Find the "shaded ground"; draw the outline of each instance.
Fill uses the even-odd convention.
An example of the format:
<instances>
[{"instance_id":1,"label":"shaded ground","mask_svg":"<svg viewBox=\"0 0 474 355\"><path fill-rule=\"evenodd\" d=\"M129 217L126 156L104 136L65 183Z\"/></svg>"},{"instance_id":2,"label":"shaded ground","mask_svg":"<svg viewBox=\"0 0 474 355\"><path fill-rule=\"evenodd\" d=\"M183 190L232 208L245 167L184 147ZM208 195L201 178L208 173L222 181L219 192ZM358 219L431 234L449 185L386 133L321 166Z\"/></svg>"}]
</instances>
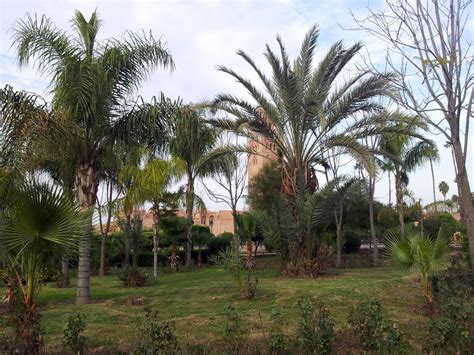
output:
<instances>
[{"instance_id":1,"label":"shaded ground","mask_svg":"<svg viewBox=\"0 0 474 355\"><path fill-rule=\"evenodd\" d=\"M180 344L189 347L201 346L207 348L220 340L224 323L221 313L224 305L230 303L243 315L254 341L268 337L268 323L271 310L280 307L287 323L288 334L294 333L299 317L296 301L300 295L312 295L325 300L336 321L336 329L339 335L335 349L343 351L357 343L347 326L348 311L364 296L373 296L381 300L386 307L392 320L396 322L411 344L419 350L427 319L422 308L423 301L417 280L390 267L349 269L344 269L319 279L292 279L280 277L275 268L267 268L259 271L258 293L256 299L251 301L240 299L238 291L230 276L223 270L215 267L193 272L162 275L145 288L123 288L115 275L91 278L92 304L81 306L74 305L75 289L56 289L53 283L45 285L41 291L40 298L47 351L52 352L61 350L62 331L68 317L75 312L81 312L85 317L87 328L85 333L89 348L101 347L125 350L129 349L140 335L137 328L143 316L145 305L158 310L164 319L176 321L176 331ZM133 306L131 300L134 296L141 296L145 299L143 305Z\"/></svg>"}]
</instances>

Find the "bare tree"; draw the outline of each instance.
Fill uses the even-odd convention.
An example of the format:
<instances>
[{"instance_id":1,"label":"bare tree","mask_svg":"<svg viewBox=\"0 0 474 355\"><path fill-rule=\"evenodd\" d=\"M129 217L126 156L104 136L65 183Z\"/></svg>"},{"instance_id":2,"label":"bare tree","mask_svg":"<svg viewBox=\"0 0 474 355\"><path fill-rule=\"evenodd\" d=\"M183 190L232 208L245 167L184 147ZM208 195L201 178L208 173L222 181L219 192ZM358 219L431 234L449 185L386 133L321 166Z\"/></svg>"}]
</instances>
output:
<instances>
[{"instance_id":1,"label":"bare tree","mask_svg":"<svg viewBox=\"0 0 474 355\"><path fill-rule=\"evenodd\" d=\"M359 29L375 36L387 44L386 64L395 74L393 83L398 90L398 101L403 107L412 111L423 118L445 138L451 147L453 154L460 205L461 215L467 226L470 258L474 261L474 210L466 164L468 151L470 122L473 116L472 108L474 97L474 60L471 40L472 36L466 26L469 16L470 0L428 0L424 1L386 0L387 9L379 10L368 9L368 14L364 19L354 17ZM379 68L368 57L367 62L369 69L377 71L384 71L388 68Z\"/></svg>"},{"instance_id":2,"label":"bare tree","mask_svg":"<svg viewBox=\"0 0 474 355\"><path fill-rule=\"evenodd\" d=\"M217 189L203 184L207 194L212 201L216 203L225 203L231 209L232 213L234 226L233 225L234 242L236 242L237 234L237 207L247 188L247 175L248 159L240 153L233 156L230 156L216 174L213 175L213 181L220 187ZM228 136L222 140L227 140L227 144L232 139Z\"/></svg>"},{"instance_id":3,"label":"bare tree","mask_svg":"<svg viewBox=\"0 0 474 355\"><path fill-rule=\"evenodd\" d=\"M99 225L101 236L100 261L99 273L100 277L105 275L105 268L106 240L108 235L110 231L111 221L114 210L117 201L121 194L117 192L114 193L114 189L115 185L113 177L109 176L105 181L105 185L103 190L101 196L97 198L96 204L97 214L98 212Z\"/></svg>"}]
</instances>

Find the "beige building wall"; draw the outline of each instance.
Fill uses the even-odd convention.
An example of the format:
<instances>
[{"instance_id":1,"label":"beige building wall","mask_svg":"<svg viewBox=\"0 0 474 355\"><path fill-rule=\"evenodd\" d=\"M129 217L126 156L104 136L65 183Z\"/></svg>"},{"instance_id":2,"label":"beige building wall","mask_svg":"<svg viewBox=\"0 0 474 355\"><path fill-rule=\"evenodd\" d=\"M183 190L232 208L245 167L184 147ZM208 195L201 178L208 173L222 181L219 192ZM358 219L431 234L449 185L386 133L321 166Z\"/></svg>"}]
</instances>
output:
<instances>
[{"instance_id":1,"label":"beige building wall","mask_svg":"<svg viewBox=\"0 0 474 355\"><path fill-rule=\"evenodd\" d=\"M252 179L258 174L262 167L272 161L276 160L277 157L275 152L276 148L274 144L263 138L259 138L256 140L249 140L248 145L251 150L256 154L248 154L248 183L251 183Z\"/></svg>"}]
</instances>

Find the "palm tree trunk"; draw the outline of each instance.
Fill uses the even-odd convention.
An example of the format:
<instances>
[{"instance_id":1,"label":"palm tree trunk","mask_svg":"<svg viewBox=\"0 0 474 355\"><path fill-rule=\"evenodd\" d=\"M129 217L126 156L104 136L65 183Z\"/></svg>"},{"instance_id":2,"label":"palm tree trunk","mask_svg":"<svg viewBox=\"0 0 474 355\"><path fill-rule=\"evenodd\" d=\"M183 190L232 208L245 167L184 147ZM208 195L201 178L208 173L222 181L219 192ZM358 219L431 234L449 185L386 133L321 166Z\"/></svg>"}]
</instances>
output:
<instances>
[{"instance_id":1,"label":"palm tree trunk","mask_svg":"<svg viewBox=\"0 0 474 355\"><path fill-rule=\"evenodd\" d=\"M238 236L237 219L237 210L235 206L234 205L232 209L233 225L233 231L232 244L236 251L237 252L239 252L239 240Z\"/></svg>"},{"instance_id":2,"label":"palm tree trunk","mask_svg":"<svg viewBox=\"0 0 474 355\"><path fill-rule=\"evenodd\" d=\"M100 260L99 275L101 276L105 276L105 268L106 240L106 235L105 233L101 233L101 243L100 256Z\"/></svg>"},{"instance_id":3,"label":"palm tree trunk","mask_svg":"<svg viewBox=\"0 0 474 355\"><path fill-rule=\"evenodd\" d=\"M153 216L154 220L153 227L153 268L154 278L158 277L158 241L160 217L159 204L155 204L153 208Z\"/></svg>"},{"instance_id":4,"label":"palm tree trunk","mask_svg":"<svg viewBox=\"0 0 474 355\"><path fill-rule=\"evenodd\" d=\"M465 164L465 154L468 152L463 153L460 141L458 135L454 135L456 131L452 129L452 140L457 169L456 182L458 186L461 215L467 228L469 251L472 271L474 272L474 208L473 197Z\"/></svg>"},{"instance_id":5,"label":"palm tree trunk","mask_svg":"<svg viewBox=\"0 0 474 355\"><path fill-rule=\"evenodd\" d=\"M129 234L131 230L131 214L127 212L126 217L126 221L128 232L124 233L125 241L125 255L123 268L127 271L130 269L130 236Z\"/></svg>"},{"instance_id":6,"label":"palm tree trunk","mask_svg":"<svg viewBox=\"0 0 474 355\"><path fill-rule=\"evenodd\" d=\"M374 219L374 209L373 207L374 203L375 181L375 177L369 176L369 192L368 196L369 202L369 219L371 234L371 239L373 247L373 262L374 266L376 266L378 262L378 240L376 235Z\"/></svg>"},{"instance_id":7,"label":"palm tree trunk","mask_svg":"<svg viewBox=\"0 0 474 355\"><path fill-rule=\"evenodd\" d=\"M434 171L432 158L431 160L430 158L430 165L432 178L433 190L433 199L435 212L437 212L436 195L436 187Z\"/></svg>"},{"instance_id":8,"label":"palm tree trunk","mask_svg":"<svg viewBox=\"0 0 474 355\"><path fill-rule=\"evenodd\" d=\"M186 238L187 236L186 257L185 264L187 269L189 270L191 266L192 252L193 245L192 242L192 232L193 218L194 196L194 180L191 172L188 171L188 179L186 199L186 214L189 224L187 231Z\"/></svg>"},{"instance_id":9,"label":"palm tree trunk","mask_svg":"<svg viewBox=\"0 0 474 355\"><path fill-rule=\"evenodd\" d=\"M69 280L69 261L67 257L63 257L62 260L62 268L61 266L62 273L64 280Z\"/></svg>"},{"instance_id":10,"label":"palm tree trunk","mask_svg":"<svg viewBox=\"0 0 474 355\"><path fill-rule=\"evenodd\" d=\"M341 264L342 256L342 244L341 246L342 238L341 232L342 226L342 213L343 215L342 206L342 202L339 206L340 210L339 213L335 211L334 214L335 214L336 226L336 267L339 268Z\"/></svg>"},{"instance_id":11,"label":"palm tree trunk","mask_svg":"<svg viewBox=\"0 0 474 355\"><path fill-rule=\"evenodd\" d=\"M398 168L397 167L395 175L396 191L397 208L401 233L404 234L404 222L403 201L403 195L401 178L401 174Z\"/></svg>"},{"instance_id":12,"label":"palm tree trunk","mask_svg":"<svg viewBox=\"0 0 474 355\"><path fill-rule=\"evenodd\" d=\"M96 173L93 160L81 163L77 168L75 174L75 188L77 200L82 211L86 214L95 204L98 183L97 182ZM92 226L92 215L91 213L88 226L88 231L80 241L79 246L78 278L77 285L76 304L89 304L90 273L90 260L91 248Z\"/></svg>"},{"instance_id":13,"label":"palm tree trunk","mask_svg":"<svg viewBox=\"0 0 474 355\"><path fill-rule=\"evenodd\" d=\"M393 204L392 203L392 192L391 177L391 173L392 172L388 171L388 175L389 189L389 205Z\"/></svg>"}]
</instances>

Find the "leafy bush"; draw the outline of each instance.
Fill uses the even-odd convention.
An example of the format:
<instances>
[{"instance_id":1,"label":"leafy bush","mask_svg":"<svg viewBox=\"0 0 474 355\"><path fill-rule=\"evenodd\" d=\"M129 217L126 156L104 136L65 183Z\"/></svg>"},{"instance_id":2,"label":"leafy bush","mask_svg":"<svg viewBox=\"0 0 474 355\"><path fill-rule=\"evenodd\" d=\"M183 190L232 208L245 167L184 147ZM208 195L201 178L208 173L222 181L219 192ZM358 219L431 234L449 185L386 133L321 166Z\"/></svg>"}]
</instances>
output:
<instances>
[{"instance_id":1,"label":"leafy bush","mask_svg":"<svg viewBox=\"0 0 474 355\"><path fill-rule=\"evenodd\" d=\"M323 303L312 298L300 298L298 302L302 318L299 324L298 333L300 342L305 349L320 354L326 354L331 353L332 345L334 338L334 321L330 315L327 307Z\"/></svg>"},{"instance_id":2,"label":"leafy bush","mask_svg":"<svg viewBox=\"0 0 474 355\"><path fill-rule=\"evenodd\" d=\"M433 239L436 238L441 227L445 229L446 236L447 235L449 239L455 232L461 232L465 230L465 229L460 222L456 221L452 214L444 212L442 213L436 213L429 216L423 221L424 232L428 235Z\"/></svg>"},{"instance_id":3,"label":"leafy bush","mask_svg":"<svg viewBox=\"0 0 474 355\"><path fill-rule=\"evenodd\" d=\"M244 340L246 332L246 327L242 317L231 304L225 304L223 311L223 315L225 318L225 322L223 328L223 339L225 343L230 349L228 350L234 351L240 347Z\"/></svg>"},{"instance_id":4,"label":"leafy bush","mask_svg":"<svg viewBox=\"0 0 474 355\"><path fill-rule=\"evenodd\" d=\"M343 233L343 240L345 241L343 247L343 252L347 254L356 253L359 251L361 244L361 240L359 236L360 235L358 235L352 231L348 230Z\"/></svg>"},{"instance_id":5,"label":"leafy bush","mask_svg":"<svg viewBox=\"0 0 474 355\"><path fill-rule=\"evenodd\" d=\"M425 349L437 351L442 350L455 349L459 351L468 347L469 341L469 320L471 319L473 311L471 303L472 287L472 275L468 266L463 261L460 256L452 258L450 267L432 279L435 300L439 308L438 316L431 319L429 324L428 335L425 345Z\"/></svg>"},{"instance_id":6,"label":"leafy bush","mask_svg":"<svg viewBox=\"0 0 474 355\"><path fill-rule=\"evenodd\" d=\"M270 317L272 322L270 326L270 347L272 351L276 353L285 352L289 349L289 345L285 335L283 329L286 323L282 316L280 309L272 309Z\"/></svg>"},{"instance_id":7,"label":"leafy bush","mask_svg":"<svg viewBox=\"0 0 474 355\"><path fill-rule=\"evenodd\" d=\"M391 324L387 317L386 311L380 301L376 299L365 299L352 308L349 318L349 323L358 335L361 345L367 349L382 349L386 351L400 351L405 345L402 339L401 335L397 329L396 325Z\"/></svg>"},{"instance_id":8,"label":"leafy bush","mask_svg":"<svg viewBox=\"0 0 474 355\"><path fill-rule=\"evenodd\" d=\"M174 332L175 327L174 322L168 321L161 321L158 312L147 308L145 310L145 319L139 328L140 331L139 336L140 340L137 347L138 347L139 353L146 354L168 354L175 353L179 350L179 346L177 338Z\"/></svg>"},{"instance_id":9,"label":"leafy bush","mask_svg":"<svg viewBox=\"0 0 474 355\"><path fill-rule=\"evenodd\" d=\"M210 258L211 257L228 248L230 248L233 235L232 233L222 233L222 234L210 239L208 243L208 249L207 254Z\"/></svg>"},{"instance_id":10,"label":"leafy bush","mask_svg":"<svg viewBox=\"0 0 474 355\"><path fill-rule=\"evenodd\" d=\"M119 279L121 280L124 287L141 287L145 286L148 280L148 275L145 271L141 270L138 268L132 268L128 270L125 270L120 274Z\"/></svg>"},{"instance_id":11,"label":"leafy bush","mask_svg":"<svg viewBox=\"0 0 474 355\"><path fill-rule=\"evenodd\" d=\"M69 348L73 353L78 354L84 354L85 350L85 337L81 334L85 331L86 324L81 314L77 314L69 317L66 325L63 331L63 343L65 348Z\"/></svg>"}]
</instances>

